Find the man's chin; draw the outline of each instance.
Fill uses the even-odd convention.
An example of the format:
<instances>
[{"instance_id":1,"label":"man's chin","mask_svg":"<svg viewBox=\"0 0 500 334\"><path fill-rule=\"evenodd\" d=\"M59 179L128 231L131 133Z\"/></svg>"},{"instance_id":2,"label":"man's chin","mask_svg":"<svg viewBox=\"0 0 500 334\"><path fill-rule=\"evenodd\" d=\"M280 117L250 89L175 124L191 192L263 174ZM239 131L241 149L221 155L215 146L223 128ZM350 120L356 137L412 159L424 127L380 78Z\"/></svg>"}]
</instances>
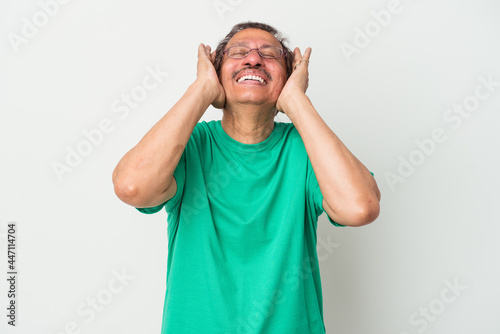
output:
<instances>
[{"instance_id":1,"label":"man's chin","mask_svg":"<svg viewBox=\"0 0 500 334\"><path fill-rule=\"evenodd\" d=\"M273 114L276 110L276 101L272 101L260 99L246 98L240 98L238 99L230 100L226 100L225 108L230 108L230 109L234 108L241 109L247 107L250 109L260 109L263 111L273 111Z\"/></svg>"}]
</instances>

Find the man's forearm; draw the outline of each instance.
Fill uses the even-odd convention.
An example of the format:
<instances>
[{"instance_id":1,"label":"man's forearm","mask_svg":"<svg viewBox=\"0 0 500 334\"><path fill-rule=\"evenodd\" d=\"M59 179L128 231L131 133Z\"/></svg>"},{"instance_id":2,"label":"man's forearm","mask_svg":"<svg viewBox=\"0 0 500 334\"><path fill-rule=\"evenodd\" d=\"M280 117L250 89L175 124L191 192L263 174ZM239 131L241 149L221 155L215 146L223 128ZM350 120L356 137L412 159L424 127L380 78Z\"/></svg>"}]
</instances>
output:
<instances>
[{"instance_id":1,"label":"man's forearm","mask_svg":"<svg viewBox=\"0 0 500 334\"><path fill-rule=\"evenodd\" d=\"M297 129L303 141L315 173L326 204L325 209L331 218L341 224L354 226L366 224L374 220L378 215L380 194L374 178L363 164L352 154L323 120L317 112L308 97L304 94L296 94L288 101L285 111Z\"/></svg>"},{"instance_id":2,"label":"man's forearm","mask_svg":"<svg viewBox=\"0 0 500 334\"><path fill-rule=\"evenodd\" d=\"M213 99L205 88L203 83L195 81L181 98L148 132L135 147L125 154L116 167L113 173L113 182L116 193L120 199L126 203L136 207L149 207L161 204L170 197L167 191L173 179L173 174L182 154L195 126L211 103Z\"/></svg>"}]
</instances>

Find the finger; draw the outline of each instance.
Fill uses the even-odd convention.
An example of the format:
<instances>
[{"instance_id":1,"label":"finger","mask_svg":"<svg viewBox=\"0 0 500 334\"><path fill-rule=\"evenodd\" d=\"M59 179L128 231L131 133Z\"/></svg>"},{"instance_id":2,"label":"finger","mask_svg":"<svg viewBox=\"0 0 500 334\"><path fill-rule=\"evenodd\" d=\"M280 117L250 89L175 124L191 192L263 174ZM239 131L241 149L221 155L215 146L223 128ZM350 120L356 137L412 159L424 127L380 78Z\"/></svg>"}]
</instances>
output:
<instances>
[{"instance_id":1,"label":"finger","mask_svg":"<svg viewBox=\"0 0 500 334\"><path fill-rule=\"evenodd\" d=\"M201 42L198 48L198 56L199 58L201 54L202 55L205 51L205 45L202 43Z\"/></svg>"},{"instance_id":2,"label":"finger","mask_svg":"<svg viewBox=\"0 0 500 334\"><path fill-rule=\"evenodd\" d=\"M294 50L294 59L293 66L295 67L298 63L302 57L300 50L297 46Z\"/></svg>"},{"instance_id":3,"label":"finger","mask_svg":"<svg viewBox=\"0 0 500 334\"><path fill-rule=\"evenodd\" d=\"M312 49L313 48L309 47L305 50L303 57L302 58L307 60L309 61L312 51Z\"/></svg>"},{"instance_id":4,"label":"finger","mask_svg":"<svg viewBox=\"0 0 500 334\"><path fill-rule=\"evenodd\" d=\"M216 58L216 51L214 51L210 54L210 58L212 62L213 63L214 63Z\"/></svg>"},{"instance_id":5,"label":"finger","mask_svg":"<svg viewBox=\"0 0 500 334\"><path fill-rule=\"evenodd\" d=\"M198 55L199 59L201 57L207 56L207 47L210 48L209 46L206 46L202 43L201 43L198 48Z\"/></svg>"},{"instance_id":6,"label":"finger","mask_svg":"<svg viewBox=\"0 0 500 334\"><path fill-rule=\"evenodd\" d=\"M295 51L294 65L293 68L294 70L300 67L304 67L307 68L309 64L309 57L311 57L311 53L312 49L311 48L307 48L303 56L300 52L299 48L296 48ZM304 63L307 65L302 65L302 63Z\"/></svg>"},{"instance_id":7,"label":"finger","mask_svg":"<svg viewBox=\"0 0 500 334\"><path fill-rule=\"evenodd\" d=\"M205 52L208 59L211 59L211 47L208 45L206 45L205 48Z\"/></svg>"}]
</instances>

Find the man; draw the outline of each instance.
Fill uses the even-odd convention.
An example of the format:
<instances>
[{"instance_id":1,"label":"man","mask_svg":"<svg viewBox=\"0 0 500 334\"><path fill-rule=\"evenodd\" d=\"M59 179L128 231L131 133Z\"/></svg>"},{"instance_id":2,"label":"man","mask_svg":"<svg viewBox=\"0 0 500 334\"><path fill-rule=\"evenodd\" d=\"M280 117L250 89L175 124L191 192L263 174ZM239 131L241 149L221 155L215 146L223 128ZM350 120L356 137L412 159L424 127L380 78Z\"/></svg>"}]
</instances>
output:
<instances>
[{"instance_id":1,"label":"man","mask_svg":"<svg viewBox=\"0 0 500 334\"><path fill-rule=\"evenodd\" d=\"M162 333L174 334L207 333L289 333L312 334L325 333L323 318L321 286L316 247L316 227L318 217L324 210L333 225L359 226L372 222L378 216L380 194L373 176L348 150L319 116L305 93L308 85L308 64L312 49L289 51L277 30L265 24L248 22L235 26L213 53L209 46L201 44L198 49L197 78L182 97L145 136L118 164L113 174L115 192L121 200L145 213L156 213L164 207L168 214L167 288L163 320ZM198 122L210 104L223 110L222 121ZM294 124L273 122L278 110L284 112Z\"/></svg>"}]
</instances>

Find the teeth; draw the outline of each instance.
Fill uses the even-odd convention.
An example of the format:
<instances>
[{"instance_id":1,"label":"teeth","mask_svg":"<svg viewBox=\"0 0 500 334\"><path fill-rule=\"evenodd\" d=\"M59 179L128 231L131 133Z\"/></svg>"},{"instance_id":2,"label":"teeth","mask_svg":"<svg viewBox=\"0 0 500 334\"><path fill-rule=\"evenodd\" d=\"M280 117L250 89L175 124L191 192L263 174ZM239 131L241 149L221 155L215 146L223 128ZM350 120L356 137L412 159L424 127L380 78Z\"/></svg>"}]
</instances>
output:
<instances>
[{"instance_id":1,"label":"teeth","mask_svg":"<svg viewBox=\"0 0 500 334\"><path fill-rule=\"evenodd\" d=\"M247 80L252 80L261 82L263 85L265 82L261 77L252 75L246 75L237 80L238 83Z\"/></svg>"}]
</instances>

